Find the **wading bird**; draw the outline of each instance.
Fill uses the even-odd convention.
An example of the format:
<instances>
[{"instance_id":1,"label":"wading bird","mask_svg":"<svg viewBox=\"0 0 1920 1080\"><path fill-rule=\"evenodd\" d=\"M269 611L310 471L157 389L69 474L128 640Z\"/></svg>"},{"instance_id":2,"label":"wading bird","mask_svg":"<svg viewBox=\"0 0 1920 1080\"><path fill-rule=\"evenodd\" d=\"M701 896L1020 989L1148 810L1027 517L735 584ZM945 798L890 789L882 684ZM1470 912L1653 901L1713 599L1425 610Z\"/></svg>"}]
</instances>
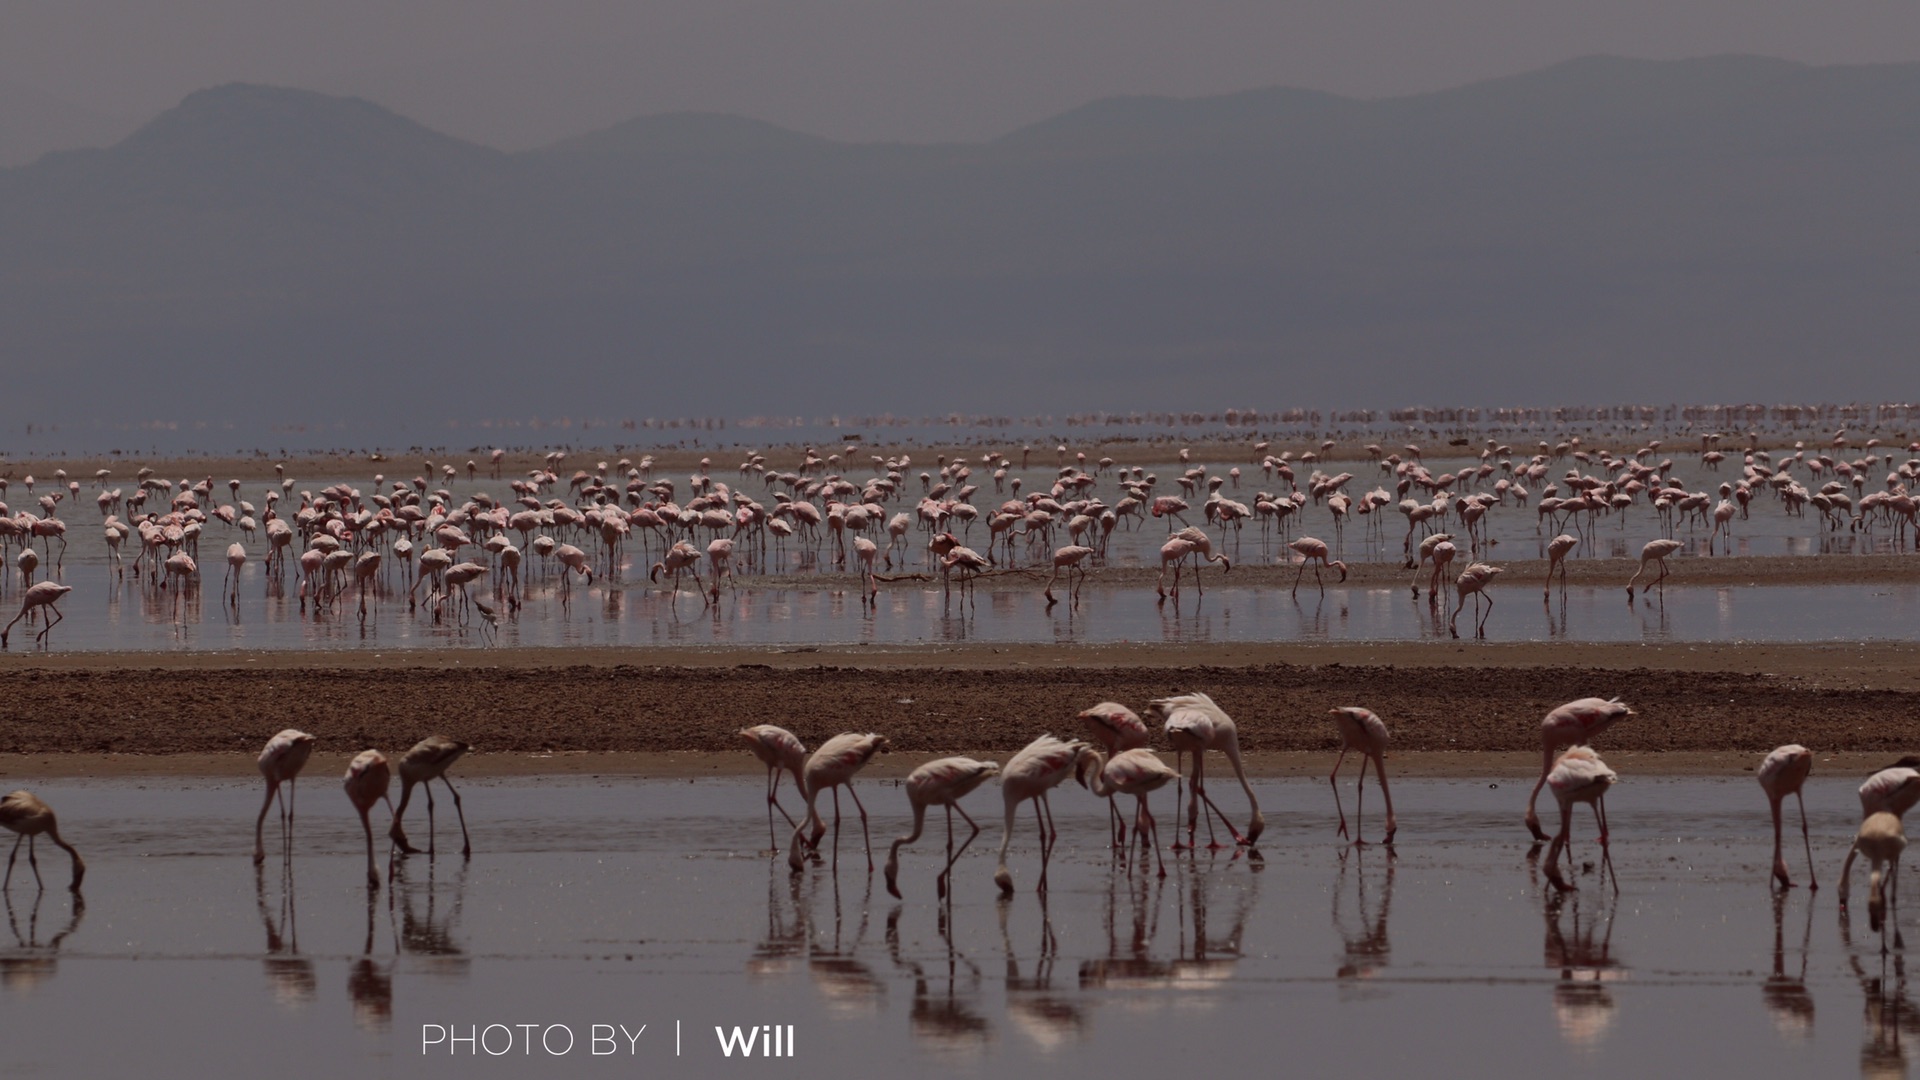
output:
<instances>
[{"instance_id":1,"label":"wading bird","mask_svg":"<svg viewBox=\"0 0 1920 1080\"><path fill-rule=\"evenodd\" d=\"M861 818L869 874L873 869L868 818L852 783L853 776L877 753L889 752L892 746L885 737L877 734L844 733L827 740L808 759L802 771L802 793L806 811L791 837L788 863L795 872L803 870L802 845L815 850L827 829L817 810L817 798L822 790L832 789L835 807L833 864L836 869L840 816L838 788L845 785Z\"/></svg>"},{"instance_id":2,"label":"wading bird","mask_svg":"<svg viewBox=\"0 0 1920 1080\"><path fill-rule=\"evenodd\" d=\"M1364 781L1368 761L1373 762L1387 807L1386 831L1382 842L1391 846L1397 827L1384 767L1384 754L1390 739L1388 728L1382 719L1368 709L1350 706L1330 709L1338 725L1343 744L1330 778L1340 819L1337 835L1346 838L1348 831L1338 792L1337 775L1347 753L1353 751L1363 755L1358 785L1357 808L1364 795ZM1355 846L1365 845L1365 840L1357 834L1353 841Z\"/></svg>"},{"instance_id":3,"label":"wading bird","mask_svg":"<svg viewBox=\"0 0 1920 1080\"><path fill-rule=\"evenodd\" d=\"M446 770L470 749L469 744L440 735L430 735L408 750L400 760L398 770L402 784L402 797L394 814L389 833L390 838L403 854L415 854L419 851L408 842L402 827L403 817L410 800L411 788L417 784L423 786L427 797L429 816L429 855L435 851L434 824L434 802L430 785L431 780L438 778L448 789L454 800L463 835L462 857L470 857L470 844L460 796L446 775Z\"/></svg>"},{"instance_id":4,"label":"wading bird","mask_svg":"<svg viewBox=\"0 0 1920 1080\"><path fill-rule=\"evenodd\" d=\"M1864 819L1880 812L1890 813L1900 818L1920 800L1920 767L1920 759L1907 757L1889 767L1879 770L1867 779L1857 791ZM1850 871L1858 852L1858 848L1851 848L1843 864L1838 893L1839 905L1846 908L1850 897Z\"/></svg>"},{"instance_id":5,"label":"wading bird","mask_svg":"<svg viewBox=\"0 0 1920 1080\"><path fill-rule=\"evenodd\" d=\"M1108 761L1098 750L1081 755L1076 780L1099 797L1109 799L1117 795L1130 795L1136 798L1135 834L1143 849L1151 848L1156 858L1159 876L1165 877L1164 863L1157 840L1157 828L1147 804L1147 795L1179 777L1178 771L1165 765L1152 750L1141 748L1122 752Z\"/></svg>"},{"instance_id":6,"label":"wading bird","mask_svg":"<svg viewBox=\"0 0 1920 1080\"><path fill-rule=\"evenodd\" d=\"M362 821L366 837L368 882L370 890L377 889L381 882L373 856L374 844L369 814L375 803L386 800L392 814L392 805L388 795L391 774L387 757L378 750L369 749L358 754L351 762L345 776L344 787L348 797Z\"/></svg>"},{"instance_id":7,"label":"wading bird","mask_svg":"<svg viewBox=\"0 0 1920 1080\"><path fill-rule=\"evenodd\" d=\"M1562 705L1549 712L1541 724L1540 731L1543 750L1543 762L1541 775L1529 797L1526 815L1526 825L1537 843L1548 839L1539 824L1535 807L1539 791L1546 785L1558 751L1565 747L1586 745L1621 718L1633 715L1633 711L1617 699L1582 698Z\"/></svg>"},{"instance_id":8,"label":"wading bird","mask_svg":"<svg viewBox=\"0 0 1920 1080\"><path fill-rule=\"evenodd\" d=\"M918 840L923 831L925 814L928 806L945 806L947 813L948 859L936 880L936 894L943 899L947 897L949 875L953 865L981 830L978 825L957 802L997 773L1000 767L997 763L962 757L948 757L926 763L909 774L905 784L913 815L912 832L893 841L884 868L887 890L896 898L902 897L897 885L900 847ZM957 852L953 847L951 817L957 809L972 830Z\"/></svg>"},{"instance_id":9,"label":"wading bird","mask_svg":"<svg viewBox=\"0 0 1920 1080\"><path fill-rule=\"evenodd\" d=\"M1545 861L1545 873L1556 888L1564 891L1576 888L1561 876L1558 863L1559 854L1569 846L1573 804L1585 802L1593 806L1605 867L1611 868L1608 835L1604 806L1604 797L1608 789L1618 778L1616 773L1605 765L1591 747L1575 746L1564 753L1549 775L1548 783L1561 810L1561 826L1548 849Z\"/></svg>"},{"instance_id":10,"label":"wading bird","mask_svg":"<svg viewBox=\"0 0 1920 1080\"><path fill-rule=\"evenodd\" d=\"M1100 743L1109 758L1129 750L1146 747L1150 740L1148 727L1130 708L1115 702L1103 702L1077 714L1095 740ZM1125 848L1126 825L1116 806L1109 800L1111 843L1116 850Z\"/></svg>"},{"instance_id":11,"label":"wading bird","mask_svg":"<svg viewBox=\"0 0 1920 1080\"><path fill-rule=\"evenodd\" d=\"M1869 918L1871 928L1882 934L1883 954L1886 950L1885 936L1890 893L1893 903L1897 905L1897 879L1898 861L1906 845L1901 818L1893 813L1881 811L1869 815L1861 825L1849 855L1864 854L1870 862Z\"/></svg>"},{"instance_id":12,"label":"wading bird","mask_svg":"<svg viewBox=\"0 0 1920 1080\"><path fill-rule=\"evenodd\" d=\"M259 756L257 764L266 782L266 795L256 823L256 847L253 860L257 865L265 860L263 837L264 819L273 805L282 783L287 784L287 793L282 797L281 816L283 851L290 855L294 804L295 780L309 759L317 737L289 727L271 738Z\"/></svg>"},{"instance_id":13,"label":"wading bird","mask_svg":"<svg viewBox=\"0 0 1920 1080\"><path fill-rule=\"evenodd\" d=\"M1810 889L1818 889L1817 878L1814 871L1805 813L1802 789L1813 765L1813 753L1802 745L1790 744L1777 748L1766 757L1758 770L1757 778L1770 803L1774 832L1773 877L1784 888L1793 888L1782 853L1782 801L1790 793L1799 801L1802 831L1808 859Z\"/></svg>"},{"instance_id":14,"label":"wading bird","mask_svg":"<svg viewBox=\"0 0 1920 1080\"><path fill-rule=\"evenodd\" d=\"M1164 719L1164 729L1176 754L1191 751L1194 761L1187 801L1188 848L1194 844L1198 804L1202 801L1230 832L1238 845L1252 845L1264 830L1264 821L1255 796L1245 776L1238 745L1236 724L1207 694L1193 693L1152 701L1149 706L1149 715ZM1205 790L1204 759L1207 749L1224 752L1249 800L1251 815L1246 833L1242 835L1210 799ZM1211 849L1219 847L1212 839L1212 819L1208 817Z\"/></svg>"},{"instance_id":15,"label":"wading bird","mask_svg":"<svg viewBox=\"0 0 1920 1080\"><path fill-rule=\"evenodd\" d=\"M1650 541L1643 547L1639 566L1627 585L1627 592L1630 602L1635 594L1634 586L1646 569L1649 563L1658 563L1660 575L1649 584L1649 589L1661 585L1669 574L1665 559L1679 551L1683 545L1677 540L1663 538Z\"/></svg>"},{"instance_id":16,"label":"wading bird","mask_svg":"<svg viewBox=\"0 0 1920 1080\"><path fill-rule=\"evenodd\" d=\"M795 824L792 817L777 800L777 789L782 771L792 773L795 786L804 795L803 769L807 758L807 751L802 741L790 731L771 724L761 724L742 729L737 733L757 759L767 766L768 780L766 795L771 854L777 854L778 849L773 817L776 807L791 827Z\"/></svg>"},{"instance_id":17,"label":"wading bird","mask_svg":"<svg viewBox=\"0 0 1920 1080\"><path fill-rule=\"evenodd\" d=\"M28 791L17 790L0 799L0 825L18 836L9 858L5 879L0 884L0 890L8 889L21 840L26 840L29 850L29 862L38 885L44 887L37 865L34 843L38 836L44 834L56 845L68 853L72 863L72 874L69 889L77 894L80 890L86 867L77 850L60 836L54 812L47 804Z\"/></svg>"},{"instance_id":18,"label":"wading bird","mask_svg":"<svg viewBox=\"0 0 1920 1080\"><path fill-rule=\"evenodd\" d=\"M1041 847L1041 870L1037 886L1043 893L1047 887L1047 873L1052 847L1058 836L1053 825L1048 792L1075 773L1080 756L1091 751L1090 745L1080 740L1064 741L1046 733L1016 753L1000 772L1005 808L1005 820L995 881L1004 895L1013 893L1013 879L1006 862L1019 804L1030 799L1034 802Z\"/></svg>"},{"instance_id":19,"label":"wading bird","mask_svg":"<svg viewBox=\"0 0 1920 1080\"><path fill-rule=\"evenodd\" d=\"M1323 541L1310 537L1302 537L1289 543L1289 547L1303 557L1297 573L1292 592L1296 597L1299 584L1308 565L1314 564L1316 583L1324 594L1324 585L1321 575L1321 566L1338 570L1340 575L1339 582L1345 582L1349 570L1343 561L1329 560L1329 548Z\"/></svg>"},{"instance_id":20,"label":"wading bird","mask_svg":"<svg viewBox=\"0 0 1920 1080\"><path fill-rule=\"evenodd\" d=\"M44 642L49 632L63 617L55 605L65 594L72 591L72 587L48 581L44 581L33 585L26 590L20 611L0 632L0 648L5 648L12 627L36 608L44 607L52 614L35 637L36 643Z\"/></svg>"}]
</instances>

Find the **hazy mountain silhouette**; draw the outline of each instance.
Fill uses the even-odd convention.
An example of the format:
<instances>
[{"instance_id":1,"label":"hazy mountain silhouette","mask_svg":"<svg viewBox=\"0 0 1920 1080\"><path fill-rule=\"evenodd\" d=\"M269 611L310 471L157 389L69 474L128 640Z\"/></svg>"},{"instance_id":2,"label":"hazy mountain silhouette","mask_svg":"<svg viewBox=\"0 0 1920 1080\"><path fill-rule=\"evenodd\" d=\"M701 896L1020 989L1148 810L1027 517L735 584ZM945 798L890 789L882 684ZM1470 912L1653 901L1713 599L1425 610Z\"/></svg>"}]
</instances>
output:
<instances>
[{"instance_id":1,"label":"hazy mountain silhouette","mask_svg":"<svg viewBox=\"0 0 1920 1080\"><path fill-rule=\"evenodd\" d=\"M999 411L1117 408L1899 396L1920 321L1920 64L1822 68L1744 56L1675 62L1591 58L1432 95L1368 101L1284 88L1202 99L1121 98L1097 102L980 145L843 144L736 117L694 113L645 117L524 154L505 154L438 134L364 101L240 84L199 92L110 149L59 153L0 174L0 316L10 387L0 398L2 432L40 413L66 421L158 417L265 425L366 418L382 430L484 416Z\"/></svg>"},{"instance_id":2,"label":"hazy mountain silhouette","mask_svg":"<svg viewBox=\"0 0 1920 1080\"><path fill-rule=\"evenodd\" d=\"M51 151L81 147L104 146L125 136L138 125L138 119L102 114L64 101L28 87L0 80L0 169L28 163Z\"/></svg>"}]
</instances>

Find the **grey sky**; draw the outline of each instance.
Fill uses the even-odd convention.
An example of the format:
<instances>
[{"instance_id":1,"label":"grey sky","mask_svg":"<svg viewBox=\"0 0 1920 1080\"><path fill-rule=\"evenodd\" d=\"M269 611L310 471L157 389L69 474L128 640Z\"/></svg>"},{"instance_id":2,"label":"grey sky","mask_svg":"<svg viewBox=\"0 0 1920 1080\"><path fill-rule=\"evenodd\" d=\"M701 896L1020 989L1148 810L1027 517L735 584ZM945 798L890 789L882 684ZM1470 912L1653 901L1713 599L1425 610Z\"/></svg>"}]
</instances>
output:
<instances>
[{"instance_id":1,"label":"grey sky","mask_svg":"<svg viewBox=\"0 0 1920 1080\"><path fill-rule=\"evenodd\" d=\"M1920 5L1892 0L1726 0L1714 4L1662 0L1180 0L537 0L0 0L0 77L96 111L125 116L149 116L200 87L238 79L367 96L443 131L510 149L534 145L645 113L683 109L730 111L837 138L923 140L984 138L1102 96L1124 93L1203 94L1285 83L1368 97L1429 90L1599 52L1665 59L1743 51L1818 63L1920 60Z\"/></svg>"}]
</instances>

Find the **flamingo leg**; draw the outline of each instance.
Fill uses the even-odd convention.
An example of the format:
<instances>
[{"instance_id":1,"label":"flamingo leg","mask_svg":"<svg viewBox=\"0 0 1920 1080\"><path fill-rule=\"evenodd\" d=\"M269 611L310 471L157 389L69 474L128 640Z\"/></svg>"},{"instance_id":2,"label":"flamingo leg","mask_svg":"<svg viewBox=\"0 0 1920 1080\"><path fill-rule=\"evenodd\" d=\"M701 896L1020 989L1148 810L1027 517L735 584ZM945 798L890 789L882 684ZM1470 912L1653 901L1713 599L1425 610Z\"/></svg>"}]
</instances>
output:
<instances>
[{"instance_id":1,"label":"flamingo leg","mask_svg":"<svg viewBox=\"0 0 1920 1080\"><path fill-rule=\"evenodd\" d=\"M1348 835L1348 830L1343 808L1338 790L1337 781L1338 772L1343 763L1347 748L1343 746L1330 776L1330 784L1336 799L1336 808L1339 815L1339 823L1337 831L1337 835L1345 839Z\"/></svg>"},{"instance_id":2,"label":"flamingo leg","mask_svg":"<svg viewBox=\"0 0 1920 1080\"><path fill-rule=\"evenodd\" d=\"M1803 843L1806 849L1809 871L1809 890L1818 890L1818 884L1814 869L1804 807L1804 798L1800 792L1796 791L1796 798L1799 804L1800 815L1803 835Z\"/></svg>"},{"instance_id":3,"label":"flamingo leg","mask_svg":"<svg viewBox=\"0 0 1920 1080\"><path fill-rule=\"evenodd\" d=\"M1397 827L1385 770L1383 756L1376 754L1374 758L1375 771L1382 791L1382 796L1386 806L1386 831L1382 843L1391 846Z\"/></svg>"},{"instance_id":4,"label":"flamingo leg","mask_svg":"<svg viewBox=\"0 0 1920 1080\"><path fill-rule=\"evenodd\" d=\"M1553 763L1553 749L1549 746L1543 746L1543 764L1541 774L1529 797L1525 819L1525 823L1536 843L1545 842L1548 838L1540 826L1536 810L1537 796L1545 784Z\"/></svg>"},{"instance_id":5,"label":"flamingo leg","mask_svg":"<svg viewBox=\"0 0 1920 1080\"><path fill-rule=\"evenodd\" d=\"M869 874L873 869L870 836L867 813L850 781L846 784L850 796L854 801L861 820Z\"/></svg>"},{"instance_id":6,"label":"flamingo leg","mask_svg":"<svg viewBox=\"0 0 1920 1080\"><path fill-rule=\"evenodd\" d=\"M269 810L273 805L278 786L275 782L269 782L267 787L266 796L256 822L256 849L254 855L254 861L256 865L264 862L265 856L263 842L264 821ZM284 835L284 811L282 819Z\"/></svg>"},{"instance_id":7,"label":"flamingo leg","mask_svg":"<svg viewBox=\"0 0 1920 1080\"><path fill-rule=\"evenodd\" d=\"M1773 833L1773 857L1772 878L1784 888L1792 888L1792 883L1784 862L1782 850L1782 811L1780 798L1769 796Z\"/></svg>"},{"instance_id":8,"label":"flamingo leg","mask_svg":"<svg viewBox=\"0 0 1920 1080\"><path fill-rule=\"evenodd\" d=\"M462 852L463 858L469 858L471 852L467 829L464 820L462 801L457 791L443 772L440 778L442 783L446 785L455 802L457 816L460 822L463 836L463 847ZM431 796L429 787L429 798L430 816L432 805Z\"/></svg>"}]
</instances>

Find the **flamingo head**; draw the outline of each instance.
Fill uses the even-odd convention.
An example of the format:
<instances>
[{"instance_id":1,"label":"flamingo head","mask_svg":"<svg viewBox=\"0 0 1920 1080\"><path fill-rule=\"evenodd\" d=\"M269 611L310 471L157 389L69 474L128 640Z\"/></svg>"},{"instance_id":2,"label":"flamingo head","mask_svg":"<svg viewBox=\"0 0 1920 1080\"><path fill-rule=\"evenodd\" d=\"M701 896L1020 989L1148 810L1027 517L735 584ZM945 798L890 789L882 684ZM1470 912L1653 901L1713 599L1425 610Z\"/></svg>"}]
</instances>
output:
<instances>
[{"instance_id":1,"label":"flamingo head","mask_svg":"<svg viewBox=\"0 0 1920 1080\"><path fill-rule=\"evenodd\" d=\"M1330 563L1331 567L1338 569L1340 573L1340 581L1343 582L1347 579L1348 573L1348 566L1342 561L1337 560Z\"/></svg>"},{"instance_id":2,"label":"flamingo head","mask_svg":"<svg viewBox=\"0 0 1920 1080\"><path fill-rule=\"evenodd\" d=\"M1223 555L1220 559L1221 564L1223 569L1223 573L1230 573L1231 569L1231 561Z\"/></svg>"},{"instance_id":3,"label":"flamingo head","mask_svg":"<svg viewBox=\"0 0 1920 1080\"><path fill-rule=\"evenodd\" d=\"M657 582L658 575L664 566L664 562L657 562L650 567L649 576L649 582Z\"/></svg>"}]
</instances>

